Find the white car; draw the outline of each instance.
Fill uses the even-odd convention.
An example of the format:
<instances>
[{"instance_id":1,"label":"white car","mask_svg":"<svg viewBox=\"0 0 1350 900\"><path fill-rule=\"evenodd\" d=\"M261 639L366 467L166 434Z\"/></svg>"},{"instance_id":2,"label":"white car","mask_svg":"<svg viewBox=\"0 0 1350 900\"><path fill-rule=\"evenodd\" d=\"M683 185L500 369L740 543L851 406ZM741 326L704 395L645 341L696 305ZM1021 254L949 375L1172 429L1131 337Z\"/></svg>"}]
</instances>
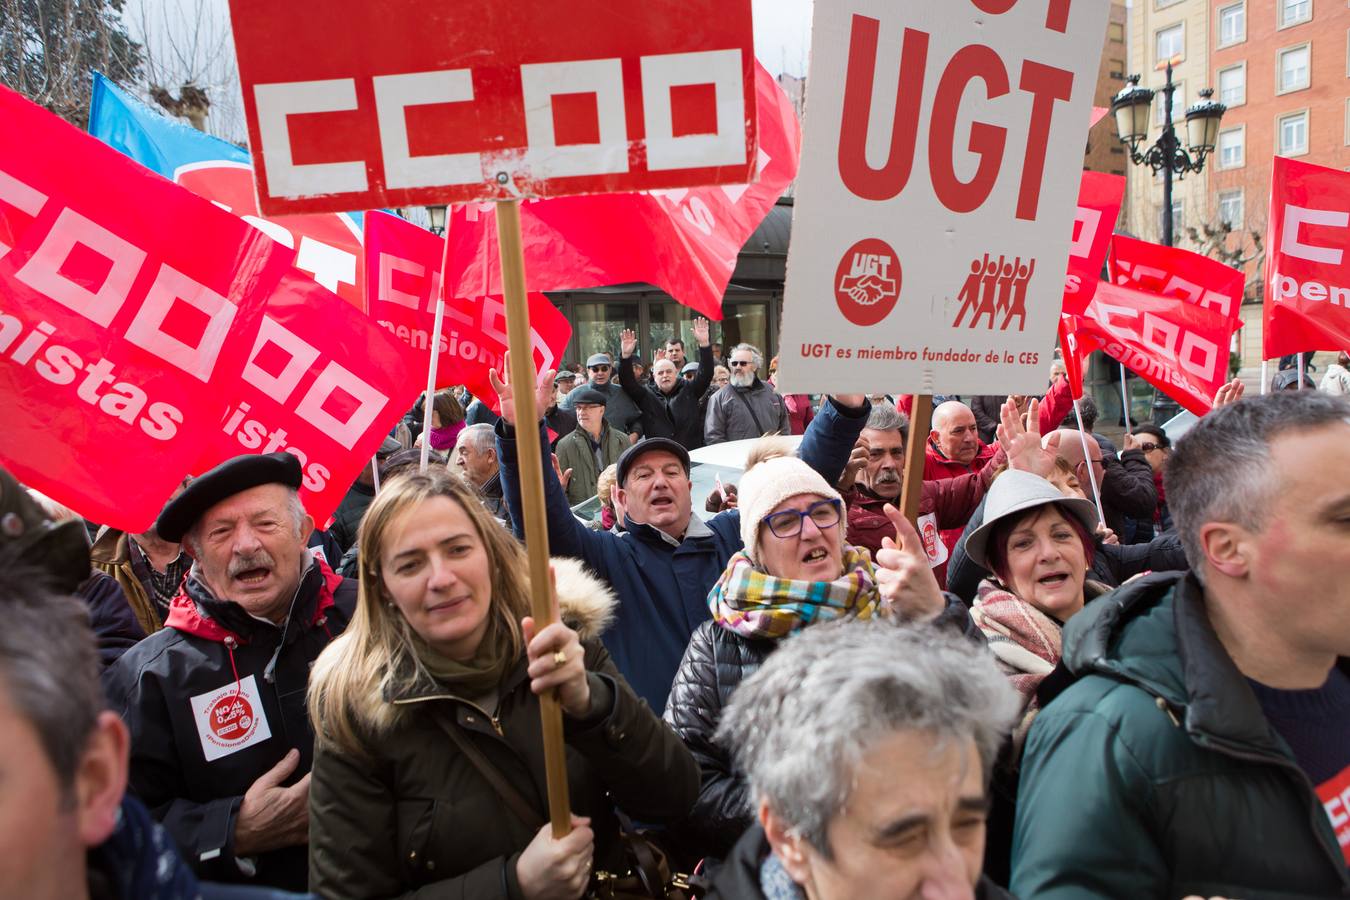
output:
<instances>
[{"instance_id":1,"label":"white car","mask_svg":"<svg viewBox=\"0 0 1350 900\"><path fill-rule=\"evenodd\" d=\"M690 478L692 482L691 499L693 513L706 521L714 515L706 510L707 497L718 489L719 479L722 485L732 485L738 482L745 468L746 458L751 447L759 439L747 439L706 446L690 452L691 464ZM583 522L588 524L600 518L601 506L598 497L593 497L571 508L574 515ZM791 436L786 438L795 450L801 440L801 436Z\"/></svg>"}]
</instances>

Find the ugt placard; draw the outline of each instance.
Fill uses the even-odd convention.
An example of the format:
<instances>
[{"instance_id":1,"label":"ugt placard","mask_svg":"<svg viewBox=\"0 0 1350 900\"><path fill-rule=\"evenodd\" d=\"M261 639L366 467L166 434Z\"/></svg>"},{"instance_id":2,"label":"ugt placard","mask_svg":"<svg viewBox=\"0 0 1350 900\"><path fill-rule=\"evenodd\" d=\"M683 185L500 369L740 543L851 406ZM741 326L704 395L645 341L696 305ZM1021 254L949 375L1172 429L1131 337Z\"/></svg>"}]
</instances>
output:
<instances>
[{"instance_id":1,"label":"ugt placard","mask_svg":"<svg viewBox=\"0 0 1350 900\"><path fill-rule=\"evenodd\" d=\"M753 40L749 0L650 0L640 4L610 0L491 0L368 2L364 0L231 0L230 6L261 210L265 215L745 183L753 180L756 146Z\"/></svg>"},{"instance_id":2,"label":"ugt placard","mask_svg":"<svg viewBox=\"0 0 1350 900\"><path fill-rule=\"evenodd\" d=\"M779 387L788 392L1032 393L1042 391L1060 310L1085 141L1109 4L1046 0L839 0L815 4L809 102L788 265Z\"/></svg>"}]
</instances>

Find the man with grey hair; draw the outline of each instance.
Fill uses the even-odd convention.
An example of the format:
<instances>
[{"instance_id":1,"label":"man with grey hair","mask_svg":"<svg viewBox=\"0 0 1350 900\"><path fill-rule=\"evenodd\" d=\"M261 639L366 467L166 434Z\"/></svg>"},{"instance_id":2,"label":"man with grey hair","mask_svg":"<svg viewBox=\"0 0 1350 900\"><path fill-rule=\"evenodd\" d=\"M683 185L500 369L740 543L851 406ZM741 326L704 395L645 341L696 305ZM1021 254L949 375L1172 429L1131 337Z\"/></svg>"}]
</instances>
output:
<instances>
[{"instance_id":1,"label":"man with grey hair","mask_svg":"<svg viewBox=\"0 0 1350 900\"><path fill-rule=\"evenodd\" d=\"M164 628L124 654L104 677L111 707L122 716L131 734L130 787L169 832L195 870L213 880L304 890L307 884L308 790L313 741L305 706L309 669L316 656L346 627L355 606L356 582L339 577L305 546L314 525L300 501L301 467L295 455L279 453L234 457L201 476L165 506L154 527L166 541L181 542L194 561L178 596L172 601Z\"/></svg>"},{"instance_id":2,"label":"man with grey hair","mask_svg":"<svg viewBox=\"0 0 1350 900\"><path fill-rule=\"evenodd\" d=\"M679 362L669 354L652 365L652 385L642 385L633 370L633 354L637 344L636 333L626 329L621 335L620 386L640 408L642 429L645 437L667 437L677 441L689 451L704 446L704 416L700 404L713 376L713 364L709 338L710 325L707 319L699 317L693 321L692 330L697 342L699 356L693 379L685 380L680 378L679 366L683 366L683 344L675 339L667 343L668 348L679 344Z\"/></svg>"},{"instance_id":3,"label":"man with grey hair","mask_svg":"<svg viewBox=\"0 0 1350 900\"><path fill-rule=\"evenodd\" d=\"M759 379L757 373L763 364L763 356L753 344L741 343L732 349L728 363L730 370L730 383L711 396L708 401L704 426L705 445L756 438L768 434L790 435L791 428L786 404L771 385Z\"/></svg>"},{"instance_id":4,"label":"man with grey hair","mask_svg":"<svg viewBox=\"0 0 1350 900\"><path fill-rule=\"evenodd\" d=\"M959 534L980 504L996 473L1005 466L1047 476L1054 468L1054 450L1043 450L1034 418L1031 431L1023 426L1015 403L1010 398L998 412L1002 419L1001 435L989 464L977 472L923 481L917 525L940 585L945 586L948 550L939 538L940 533L953 530ZM854 450L856 463L850 466L840 484L847 510L847 542L879 552L885 538L896 539L895 526L885 512L885 505L900 506L906 459L908 419L889 402L875 404ZM856 471L856 482L847 483ZM1052 448L1057 446L1057 439L1051 439Z\"/></svg>"},{"instance_id":5,"label":"man with grey hair","mask_svg":"<svg viewBox=\"0 0 1350 900\"><path fill-rule=\"evenodd\" d=\"M1167 498L1193 572L1148 575L1085 607L1064 626L1062 667L1041 686L1042 711L1029 731L1022 768L1012 855L1012 890L1023 897L1139 896L1324 897L1350 895L1350 582L1350 401L1307 390L1246 399L1208 414L1177 444L1164 476Z\"/></svg>"},{"instance_id":6,"label":"man with grey hair","mask_svg":"<svg viewBox=\"0 0 1350 900\"><path fill-rule=\"evenodd\" d=\"M913 897L1004 898L1008 895L981 876L991 768L1019 707L1015 692L989 655L962 638L929 626L898 626L887 619L817 625L786 641L733 696L721 720L716 739L730 747L749 783L758 824L746 832L715 876L709 898L745 900L899 900Z\"/></svg>"},{"instance_id":7,"label":"man with grey hair","mask_svg":"<svg viewBox=\"0 0 1350 900\"><path fill-rule=\"evenodd\" d=\"M459 435L451 456L451 465L478 493L484 505L496 519L510 524L509 512L504 501L493 425L477 424L463 429Z\"/></svg>"}]
</instances>

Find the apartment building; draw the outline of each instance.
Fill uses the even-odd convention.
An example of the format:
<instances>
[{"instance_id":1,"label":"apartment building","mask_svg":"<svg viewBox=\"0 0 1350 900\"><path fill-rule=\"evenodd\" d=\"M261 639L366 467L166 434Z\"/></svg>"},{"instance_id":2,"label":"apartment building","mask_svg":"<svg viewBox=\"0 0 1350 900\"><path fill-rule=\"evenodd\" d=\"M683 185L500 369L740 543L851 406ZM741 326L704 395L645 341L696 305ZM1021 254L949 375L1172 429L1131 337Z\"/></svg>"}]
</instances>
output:
<instances>
[{"instance_id":1,"label":"apartment building","mask_svg":"<svg viewBox=\"0 0 1350 900\"><path fill-rule=\"evenodd\" d=\"M1112 0L1094 99L1094 106L1109 108L1114 97L1124 86L1129 63L1128 48L1128 10L1125 0ZM1130 164L1127 152L1118 139L1113 117L1107 115L1089 131L1083 169L1124 176Z\"/></svg>"},{"instance_id":2,"label":"apartment building","mask_svg":"<svg viewBox=\"0 0 1350 900\"><path fill-rule=\"evenodd\" d=\"M1350 4L1337 0L1210 0L1211 79L1217 98L1227 105L1214 158L1208 167L1209 205L1205 212L1210 222L1231 222L1234 232L1228 239L1230 248L1243 248L1245 257L1256 252L1251 232L1266 235L1272 160L1278 154L1325 166L1350 170ZM1259 258L1247 264L1249 306L1245 306L1241 350L1245 365L1259 364L1261 333L1260 300L1263 296Z\"/></svg>"},{"instance_id":3,"label":"apartment building","mask_svg":"<svg viewBox=\"0 0 1350 900\"><path fill-rule=\"evenodd\" d=\"M1129 26L1129 73L1141 75L1140 84L1156 91L1153 127L1147 143L1151 144L1160 133L1164 117L1165 63L1174 60L1173 118L1184 141L1184 110L1199 100L1199 90L1213 86L1211 61L1211 9L1215 0L1133 0ZM1131 165L1124 228L1143 240L1161 242L1163 179L1146 168ZM1205 176L1189 175L1181 179L1174 176L1172 214L1174 232L1180 245L1185 227L1203 217L1210 206Z\"/></svg>"}]
</instances>

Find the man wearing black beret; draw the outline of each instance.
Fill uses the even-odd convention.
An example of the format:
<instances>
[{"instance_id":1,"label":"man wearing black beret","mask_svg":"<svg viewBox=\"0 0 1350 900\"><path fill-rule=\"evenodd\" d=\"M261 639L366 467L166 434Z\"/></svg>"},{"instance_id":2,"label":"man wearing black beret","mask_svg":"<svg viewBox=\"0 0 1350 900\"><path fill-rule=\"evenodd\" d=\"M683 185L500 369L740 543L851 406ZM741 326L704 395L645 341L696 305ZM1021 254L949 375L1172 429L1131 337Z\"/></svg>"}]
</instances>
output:
<instances>
[{"instance_id":1,"label":"man wearing black beret","mask_svg":"<svg viewBox=\"0 0 1350 900\"><path fill-rule=\"evenodd\" d=\"M179 844L184 855L203 878L304 890L307 882L308 792L313 743L305 705L309 667L324 647L346 627L355 605L356 582L339 577L305 545L315 524L300 502L301 466L293 454L279 453L235 457L195 480L163 509L155 528L165 541L180 542L194 562L161 630L126 653L104 678L112 708L123 716L131 733L131 787Z\"/></svg>"}]
</instances>

